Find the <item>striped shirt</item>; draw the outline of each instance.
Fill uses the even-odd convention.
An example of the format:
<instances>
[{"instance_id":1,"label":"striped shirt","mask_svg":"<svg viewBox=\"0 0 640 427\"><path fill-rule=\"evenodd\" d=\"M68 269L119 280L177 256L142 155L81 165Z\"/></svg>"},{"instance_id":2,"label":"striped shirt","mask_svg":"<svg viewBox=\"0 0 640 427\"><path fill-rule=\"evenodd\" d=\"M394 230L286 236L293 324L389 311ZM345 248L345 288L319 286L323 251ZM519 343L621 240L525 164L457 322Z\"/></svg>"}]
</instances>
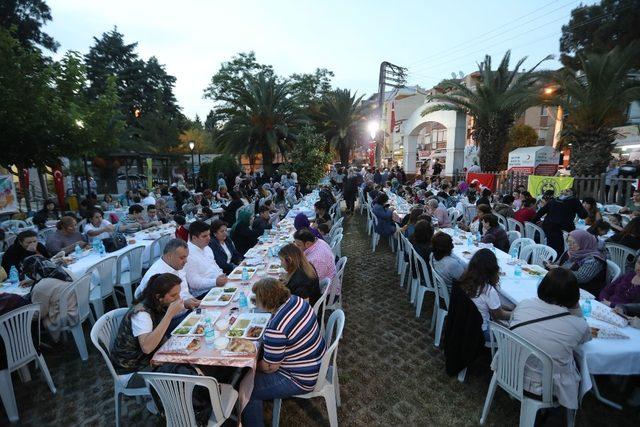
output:
<instances>
[{"instance_id":1,"label":"striped shirt","mask_svg":"<svg viewBox=\"0 0 640 427\"><path fill-rule=\"evenodd\" d=\"M280 307L268 324L263 337L264 353L263 360L268 363L280 364L278 371L305 391L312 391L317 381L322 357L325 352L325 342L320 333L317 319L311 306L301 298L292 295L287 302Z\"/></svg>"}]
</instances>

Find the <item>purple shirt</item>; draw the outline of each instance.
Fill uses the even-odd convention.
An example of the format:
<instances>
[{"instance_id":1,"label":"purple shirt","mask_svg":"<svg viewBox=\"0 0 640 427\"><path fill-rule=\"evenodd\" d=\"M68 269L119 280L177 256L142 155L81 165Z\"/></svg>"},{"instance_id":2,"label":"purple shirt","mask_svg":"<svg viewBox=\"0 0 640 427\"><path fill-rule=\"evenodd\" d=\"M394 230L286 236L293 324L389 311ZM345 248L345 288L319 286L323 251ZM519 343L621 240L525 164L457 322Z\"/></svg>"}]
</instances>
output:
<instances>
[{"instance_id":1,"label":"purple shirt","mask_svg":"<svg viewBox=\"0 0 640 427\"><path fill-rule=\"evenodd\" d=\"M599 300L607 300L611 302L611 307L621 304L634 303L640 301L640 285L633 285L631 282L636 273L634 272L630 272L625 274L603 288L599 295Z\"/></svg>"}]
</instances>

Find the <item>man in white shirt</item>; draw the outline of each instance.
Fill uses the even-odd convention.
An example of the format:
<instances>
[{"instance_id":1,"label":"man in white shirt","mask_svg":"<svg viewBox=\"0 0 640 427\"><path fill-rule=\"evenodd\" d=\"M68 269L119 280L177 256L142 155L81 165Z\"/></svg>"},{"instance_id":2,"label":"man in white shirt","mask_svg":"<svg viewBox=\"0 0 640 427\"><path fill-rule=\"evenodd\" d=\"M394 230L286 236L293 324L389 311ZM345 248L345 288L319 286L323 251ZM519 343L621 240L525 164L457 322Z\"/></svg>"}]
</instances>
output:
<instances>
[{"instance_id":1,"label":"man in white shirt","mask_svg":"<svg viewBox=\"0 0 640 427\"><path fill-rule=\"evenodd\" d=\"M140 298L150 278L157 274L168 273L174 274L181 278L181 283L180 298L184 301L184 306L188 309L193 309L199 306L200 301L193 297L190 293L184 267L187 261L189 250L186 242L180 239L172 239L165 246L162 257L155 262L147 271L135 291L135 297Z\"/></svg>"},{"instance_id":2,"label":"man in white shirt","mask_svg":"<svg viewBox=\"0 0 640 427\"><path fill-rule=\"evenodd\" d=\"M212 250L208 245L211 237L210 232L210 226L202 221L196 221L189 225L189 244L188 242L189 253L186 264L184 268L190 292L197 297L203 296L212 288L216 286L222 286L228 282L228 279L216 262Z\"/></svg>"},{"instance_id":3,"label":"man in white shirt","mask_svg":"<svg viewBox=\"0 0 640 427\"><path fill-rule=\"evenodd\" d=\"M157 204L155 199L147 190L141 189L140 194L142 198L141 203L144 206L153 205Z\"/></svg>"}]
</instances>

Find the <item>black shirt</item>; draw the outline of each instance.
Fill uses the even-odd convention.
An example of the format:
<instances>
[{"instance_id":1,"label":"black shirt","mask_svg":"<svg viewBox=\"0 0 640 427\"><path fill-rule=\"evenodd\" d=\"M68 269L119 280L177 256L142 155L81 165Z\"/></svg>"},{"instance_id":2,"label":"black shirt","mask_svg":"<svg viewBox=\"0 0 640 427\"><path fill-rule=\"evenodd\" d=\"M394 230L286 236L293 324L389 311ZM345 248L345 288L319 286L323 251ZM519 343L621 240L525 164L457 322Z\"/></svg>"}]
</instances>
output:
<instances>
[{"instance_id":1,"label":"black shirt","mask_svg":"<svg viewBox=\"0 0 640 427\"><path fill-rule=\"evenodd\" d=\"M321 293L319 285L319 280L317 276L314 278L309 278L302 269L298 269L293 274L286 285L292 294L304 299L309 298L309 304L313 307L320 297Z\"/></svg>"},{"instance_id":2,"label":"black shirt","mask_svg":"<svg viewBox=\"0 0 640 427\"><path fill-rule=\"evenodd\" d=\"M50 258L50 255L46 249L45 246L40 243L37 244L36 252L27 251L17 240L7 249L2 258L2 266L8 275L11 267L15 265L19 273L22 273L22 261L29 256L39 254L46 258Z\"/></svg>"}]
</instances>

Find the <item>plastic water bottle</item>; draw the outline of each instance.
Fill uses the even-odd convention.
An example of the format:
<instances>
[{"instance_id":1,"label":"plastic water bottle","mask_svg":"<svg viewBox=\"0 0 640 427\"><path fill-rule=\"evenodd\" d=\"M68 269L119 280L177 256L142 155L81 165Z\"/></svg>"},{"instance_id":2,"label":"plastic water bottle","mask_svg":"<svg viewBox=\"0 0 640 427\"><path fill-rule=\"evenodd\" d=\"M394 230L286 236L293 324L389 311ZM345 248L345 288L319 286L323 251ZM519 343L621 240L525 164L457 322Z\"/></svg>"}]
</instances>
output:
<instances>
[{"instance_id":1,"label":"plastic water bottle","mask_svg":"<svg viewBox=\"0 0 640 427\"><path fill-rule=\"evenodd\" d=\"M92 250L94 253L98 253L99 251L99 243L100 243L99 239L95 238L94 238L92 242Z\"/></svg>"},{"instance_id":2,"label":"plastic water bottle","mask_svg":"<svg viewBox=\"0 0 640 427\"><path fill-rule=\"evenodd\" d=\"M591 301L592 300L588 299L583 303L582 308L583 316L586 318L590 316L592 309Z\"/></svg>"},{"instance_id":3,"label":"plastic water bottle","mask_svg":"<svg viewBox=\"0 0 640 427\"><path fill-rule=\"evenodd\" d=\"M453 232L453 236L456 237L458 237L459 233L459 231L457 223L455 224L454 225Z\"/></svg>"},{"instance_id":4,"label":"plastic water bottle","mask_svg":"<svg viewBox=\"0 0 640 427\"><path fill-rule=\"evenodd\" d=\"M469 234L467 237L467 245L468 249L471 249L473 246L473 240L471 235Z\"/></svg>"},{"instance_id":5,"label":"plastic water bottle","mask_svg":"<svg viewBox=\"0 0 640 427\"><path fill-rule=\"evenodd\" d=\"M248 301L246 296L244 292L240 292L239 298L238 301L239 308L241 312L245 311L248 307Z\"/></svg>"},{"instance_id":6,"label":"plastic water bottle","mask_svg":"<svg viewBox=\"0 0 640 427\"><path fill-rule=\"evenodd\" d=\"M521 277L522 275L522 269L520 265L521 264L516 264L514 268L514 276L517 277Z\"/></svg>"},{"instance_id":7,"label":"plastic water bottle","mask_svg":"<svg viewBox=\"0 0 640 427\"><path fill-rule=\"evenodd\" d=\"M12 267L11 265L9 276L9 282L15 285L19 283L19 274L17 269L15 265L13 265Z\"/></svg>"},{"instance_id":8,"label":"plastic water bottle","mask_svg":"<svg viewBox=\"0 0 640 427\"><path fill-rule=\"evenodd\" d=\"M245 265L242 270L242 280L243 282L247 282L249 279L249 274L248 269Z\"/></svg>"},{"instance_id":9,"label":"plastic water bottle","mask_svg":"<svg viewBox=\"0 0 640 427\"><path fill-rule=\"evenodd\" d=\"M76 258L80 258L82 253L82 250L78 244L76 244L74 249L74 253Z\"/></svg>"},{"instance_id":10,"label":"plastic water bottle","mask_svg":"<svg viewBox=\"0 0 640 427\"><path fill-rule=\"evenodd\" d=\"M476 234L475 238L478 243L481 241L481 235L479 231Z\"/></svg>"},{"instance_id":11,"label":"plastic water bottle","mask_svg":"<svg viewBox=\"0 0 640 427\"><path fill-rule=\"evenodd\" d=\"M98 245L98 248L100 256L103 257L106 255L106 249L103 242L101 240Z\"/></svg>"},{"instance_id":12,"label":"plastic water bottle","mask_svg":"<svg viewBox=\"0 0 640 427\"><path fill-rule=\"evenodd\" d=\"M509 254L511 258L511 261L515 261L516 260L518 256L518 251L515 247L510 250Z\"/></svg>"},{"instance_id":13,"label":"plastic water bottle","mask_svg":"<svg viewBox=\"0 0 640 427\"><path fill-rule=\"evenodd\" d=\"M215 339L215 332L213 327L211 323L211 320L208 316L205 320L204 336L206 345L209 347L213 346Z\"/></svg>"}]
</instances>

